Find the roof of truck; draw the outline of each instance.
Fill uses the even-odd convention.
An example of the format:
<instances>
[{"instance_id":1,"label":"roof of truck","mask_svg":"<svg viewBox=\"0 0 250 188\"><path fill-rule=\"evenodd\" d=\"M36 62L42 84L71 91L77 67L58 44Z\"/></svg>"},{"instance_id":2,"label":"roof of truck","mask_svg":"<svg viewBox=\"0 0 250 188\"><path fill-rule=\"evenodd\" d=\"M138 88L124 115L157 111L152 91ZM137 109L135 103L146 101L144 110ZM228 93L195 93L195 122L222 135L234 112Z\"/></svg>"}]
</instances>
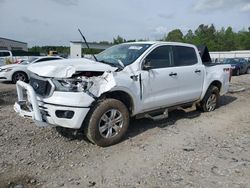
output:
<instances>
[{"instance_id":1,"label":"roof of truck","mask_svg":"<svg viewBox=\"0 0 250 188\"><path fill-rule=\"evenodd\" d=\"M125 44L152 44L150 45L159 44L163 44L174 45L189 46L195 47L195 45L186 43L176 42L159 41L139 41L137 42L132 42L122 43Z\"/></svg>"}]
</instances>

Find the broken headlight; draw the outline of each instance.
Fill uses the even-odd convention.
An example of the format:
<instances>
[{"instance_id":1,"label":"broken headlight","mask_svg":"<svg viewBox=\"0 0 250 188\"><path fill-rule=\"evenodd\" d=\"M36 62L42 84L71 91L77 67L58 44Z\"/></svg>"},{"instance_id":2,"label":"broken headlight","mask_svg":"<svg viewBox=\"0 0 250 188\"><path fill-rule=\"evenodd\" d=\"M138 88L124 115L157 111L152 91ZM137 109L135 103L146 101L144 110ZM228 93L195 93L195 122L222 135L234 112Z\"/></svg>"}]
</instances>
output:
<instances>
[{"instance_id":1,"label":"broken headlight","mask_svg":"<svg viewBox=\"0 0 250 188\"><path fill-rule=\"evenodd\" d=\"M73 92L82 92L87 91L92 87L93 83L92 81L87 81L79 79L53 79L52 81L55 85L55 89L56 91Z\"/></svg>"}]
</instances>

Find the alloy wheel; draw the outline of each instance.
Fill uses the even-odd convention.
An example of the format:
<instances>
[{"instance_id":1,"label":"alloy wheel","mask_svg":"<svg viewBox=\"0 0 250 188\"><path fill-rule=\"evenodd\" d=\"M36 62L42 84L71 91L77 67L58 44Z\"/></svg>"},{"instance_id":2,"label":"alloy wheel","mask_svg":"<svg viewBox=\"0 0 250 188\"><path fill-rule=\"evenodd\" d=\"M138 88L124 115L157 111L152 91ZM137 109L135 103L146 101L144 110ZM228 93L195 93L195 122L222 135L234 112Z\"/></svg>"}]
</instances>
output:
<instances>
[{"instance_id":1,"label":"alloy wheel","mask_svg":"<svg viewBox=\"0 0 250 188\"><path fill-rule=\"evenodd\" d=\"M17 73L15 76L15 80L18 81L18 80L23 81L27 80L26 79L25 75L22 73Z\"/></svg>"},{"instance_id":2,"label":"alloy wheel","mask_svg":"<svg viewBox=\"0 0 250 188\"><path fill-rule=\"evenodd\" d=\"M217 102L217 98L216 94L212 94L208 99L206 105L206 107L209 112L214 110L216 107Z\"/></svg>"},{"instance_id":3,"label":"alloy wheel","mask_svg":"<svg viewBox=\"0 0 250 188\"><path fill-rule=\"evenodd\" d=\"M99 122L99 131L102 137L106 138L110 138L114 137L119 134L120 131L123 126L123 118L122 114L119 110L115 109L111 109L107 111L102 115L102 116Z\"/></svg>"}]
</instances>

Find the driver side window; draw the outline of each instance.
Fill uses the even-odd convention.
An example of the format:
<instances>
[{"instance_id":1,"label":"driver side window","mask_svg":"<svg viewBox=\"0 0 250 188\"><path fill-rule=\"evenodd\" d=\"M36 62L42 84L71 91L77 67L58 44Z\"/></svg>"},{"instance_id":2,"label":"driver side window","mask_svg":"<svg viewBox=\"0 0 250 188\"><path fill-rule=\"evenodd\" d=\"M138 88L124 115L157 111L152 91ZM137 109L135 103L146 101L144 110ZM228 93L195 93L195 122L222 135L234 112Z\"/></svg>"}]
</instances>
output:
<instances>
[{"instance_id":1,"label":"driver side window","mask_svg":"<svg viewBox=\"0 0 250 188\"><path fill-rule=\"evenodd\" d=\"M173 66L172 59L172 50L171 46L162 46L155 48L146 58L146 63L150 64L150 67L153 69L164 68Z\"/></svg>"}]
</instances>

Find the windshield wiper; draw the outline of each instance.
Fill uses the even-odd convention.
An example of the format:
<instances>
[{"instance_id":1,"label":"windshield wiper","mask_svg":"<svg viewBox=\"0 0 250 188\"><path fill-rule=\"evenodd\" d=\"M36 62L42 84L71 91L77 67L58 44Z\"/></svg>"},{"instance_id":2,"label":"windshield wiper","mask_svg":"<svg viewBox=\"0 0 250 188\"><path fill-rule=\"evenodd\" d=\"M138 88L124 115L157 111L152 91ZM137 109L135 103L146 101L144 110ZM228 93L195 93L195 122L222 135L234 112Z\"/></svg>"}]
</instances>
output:
<instances>
[{"instance_id":1,"label":"windshield wiper","mask_svg":"<svg viewBox=\"0 0 250 188\"><path fill-rule=\"evenodd\" d=\"M119 59L118 62L119 63L113 63L103 60L98 60L99 62L110 65L110 66L119 68L120 69L124 69L125 66L124 65Z\"/></svg>"},{"instance_id":2,"label":"windshield wiper","mask_svg":"<svg viewBox=\"0 0 250 188\"><path fill-rule=\"evenodd\" d=\"M90 49L90 48L87 41L86 40L86 39L82 33L80 29L78 29L78 30L84 41L88 49ZM96 62L97 60L97 59L95 55L93 54L92 55L94 58Z\"/></svg>"}]
</instances>

